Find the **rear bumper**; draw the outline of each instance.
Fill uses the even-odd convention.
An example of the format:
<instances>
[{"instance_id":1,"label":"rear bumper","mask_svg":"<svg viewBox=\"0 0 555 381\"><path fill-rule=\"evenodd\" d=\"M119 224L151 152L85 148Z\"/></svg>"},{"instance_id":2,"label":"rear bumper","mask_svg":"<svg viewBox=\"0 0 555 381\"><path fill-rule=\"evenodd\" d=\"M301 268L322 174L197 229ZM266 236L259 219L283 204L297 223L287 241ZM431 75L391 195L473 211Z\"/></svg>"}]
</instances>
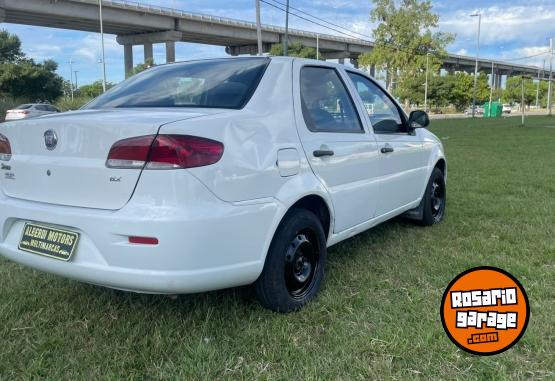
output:
<instances>
[{"instance_id":1,"label":"rear bumper","mask_svg":"<svg viewBox=\"0 0 555 381\"><path fill-rule=\"evenodd\" d=\"M186 171L165 172L145 171L132 199L122 210L110 211L60 206L13 199L0 194L0 255L18 263L46 272L88 283L137 292L170 294L193 293L244 285L254 282L262 271L266 253L280 214L281 204L272 200L231 204L219 200ZM20 251L18 246L25 222L32 222L79 232L81 237L72 259L65 262ZM157 237L160 243L155 246L129 244L128 236Z\"/></svg>"}]
</instances>

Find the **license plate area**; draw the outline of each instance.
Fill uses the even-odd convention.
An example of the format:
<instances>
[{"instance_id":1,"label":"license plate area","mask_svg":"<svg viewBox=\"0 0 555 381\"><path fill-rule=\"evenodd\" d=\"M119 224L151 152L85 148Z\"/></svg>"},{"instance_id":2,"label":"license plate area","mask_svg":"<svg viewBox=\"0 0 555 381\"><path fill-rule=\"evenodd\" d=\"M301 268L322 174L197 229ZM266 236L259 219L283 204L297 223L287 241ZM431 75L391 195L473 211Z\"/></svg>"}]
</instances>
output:
<instances>
[{"instance_id":1,"label":"license plate area","mask_svg":"<svg viewBox=\"0 0 555 381\"><path fill-rule=\"evenodd\" d=\"M63 261L69 261L73 255L78 243L80 237L79 233L74 232L62 229L54 228L32 223L26 223L24 227L21 239L18 248L23 251L47 257Z\"/></svg>"}]
</instances>

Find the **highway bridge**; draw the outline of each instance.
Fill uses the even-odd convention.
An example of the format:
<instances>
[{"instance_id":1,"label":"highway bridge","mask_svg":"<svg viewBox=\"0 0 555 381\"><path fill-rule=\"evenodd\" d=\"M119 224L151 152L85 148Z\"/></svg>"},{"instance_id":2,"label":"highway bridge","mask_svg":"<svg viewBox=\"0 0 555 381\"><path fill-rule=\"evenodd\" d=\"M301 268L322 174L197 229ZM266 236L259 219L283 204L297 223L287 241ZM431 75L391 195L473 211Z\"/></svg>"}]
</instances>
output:
<instances>
[{"instance_id":1,"label":"highway bridge","mask_svg":"<svg viewBox=\"0 0 555 381\"><path fill-rule=\"evenodd\" d=\"M153 44L162 43L166 44L166 62L175 62L175 42L187 42L223 46L230 55L257 54L257 32L255 23L188 12L122 0L103 0L103 16L105 33L117 35L117 40L124 48L125 73L130 73L134 65L133 61L132 46L143 45L145 60L153 57ZM99 7L98 0L0 0L0 22L93 32L99 32ZM289 29L289 39L291 43L299 42L314 49L318 44L320 52L327 59L351 60L354 65L358 67L358 56L373 49L373 42L352 38L348 38L332 35ZM497 88L501 83L501 76L506 75L528 75L536 78L539 71L537 67L498 61L493 61ZM474 72L475 58L450 54L442 67L449 72L457 71ZM267 53L273 44L281 43L284 39L285 29L277 26L263 25L262 30L263 48ZM487 73L491 72L492 60L480 59L479 68ZM543 72L544 79L548 79L548 73Z\"/></svg>"}]
</instances>

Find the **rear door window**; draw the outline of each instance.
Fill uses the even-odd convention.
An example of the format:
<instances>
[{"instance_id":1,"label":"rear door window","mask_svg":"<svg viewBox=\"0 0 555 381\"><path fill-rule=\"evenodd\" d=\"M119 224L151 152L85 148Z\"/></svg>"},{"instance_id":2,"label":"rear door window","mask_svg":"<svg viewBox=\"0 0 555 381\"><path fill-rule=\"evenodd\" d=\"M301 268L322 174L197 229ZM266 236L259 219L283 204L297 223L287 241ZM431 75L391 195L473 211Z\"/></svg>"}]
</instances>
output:
<instances>
[{"instance_id":1,"label":"rear door window","mask_svg":"<svg viewBox=\"0 0 555 381\"><path fill-rule=\"evenodd\" d=\"M365 133L353 101L345 85L336 70L332 68L322 67L313 67L309 66L301 69L301 99L303 116L308 129L313 132L358 133Z\"/></svg>"}]
</instances>

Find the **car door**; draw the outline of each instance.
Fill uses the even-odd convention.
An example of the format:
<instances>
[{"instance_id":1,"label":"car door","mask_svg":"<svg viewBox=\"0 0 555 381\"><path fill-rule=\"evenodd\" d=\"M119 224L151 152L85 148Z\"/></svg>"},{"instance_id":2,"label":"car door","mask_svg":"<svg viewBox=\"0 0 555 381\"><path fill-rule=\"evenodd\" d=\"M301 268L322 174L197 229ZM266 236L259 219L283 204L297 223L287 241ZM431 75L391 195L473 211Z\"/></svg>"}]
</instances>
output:
<instances>
[{"instance_id":1,"label":"car door","mask_svg":"<svg viewBox=\"0 0 555 381\"><path fill-rule=\"evenodd\" d=\"M294 61L294 93L295 115L299 135L308 160L313 171L329 192L335 212L334 231L338 233L372 219L376 210L378 191L378 148L374 138L365 127L346 84L348 78L338 69L324 63L315 65L300 61Z\"/></svg>"},{"instance_id":2,"label":"car door","mask_svg":"<svg viewBox=\"0 0 555 381\"><path fill-rule=\"evenodd\" d=\"M376 212L377 217L405 208L422 197L423 184L427 181L427 158L423 146L423 140L415 130L409 128L406 115L391 97L374 81L358 72L348 71L348 75L362 102L368 114L380 151L379 173L380 177L380 199Z\"/></svg>"}]
</instances>

